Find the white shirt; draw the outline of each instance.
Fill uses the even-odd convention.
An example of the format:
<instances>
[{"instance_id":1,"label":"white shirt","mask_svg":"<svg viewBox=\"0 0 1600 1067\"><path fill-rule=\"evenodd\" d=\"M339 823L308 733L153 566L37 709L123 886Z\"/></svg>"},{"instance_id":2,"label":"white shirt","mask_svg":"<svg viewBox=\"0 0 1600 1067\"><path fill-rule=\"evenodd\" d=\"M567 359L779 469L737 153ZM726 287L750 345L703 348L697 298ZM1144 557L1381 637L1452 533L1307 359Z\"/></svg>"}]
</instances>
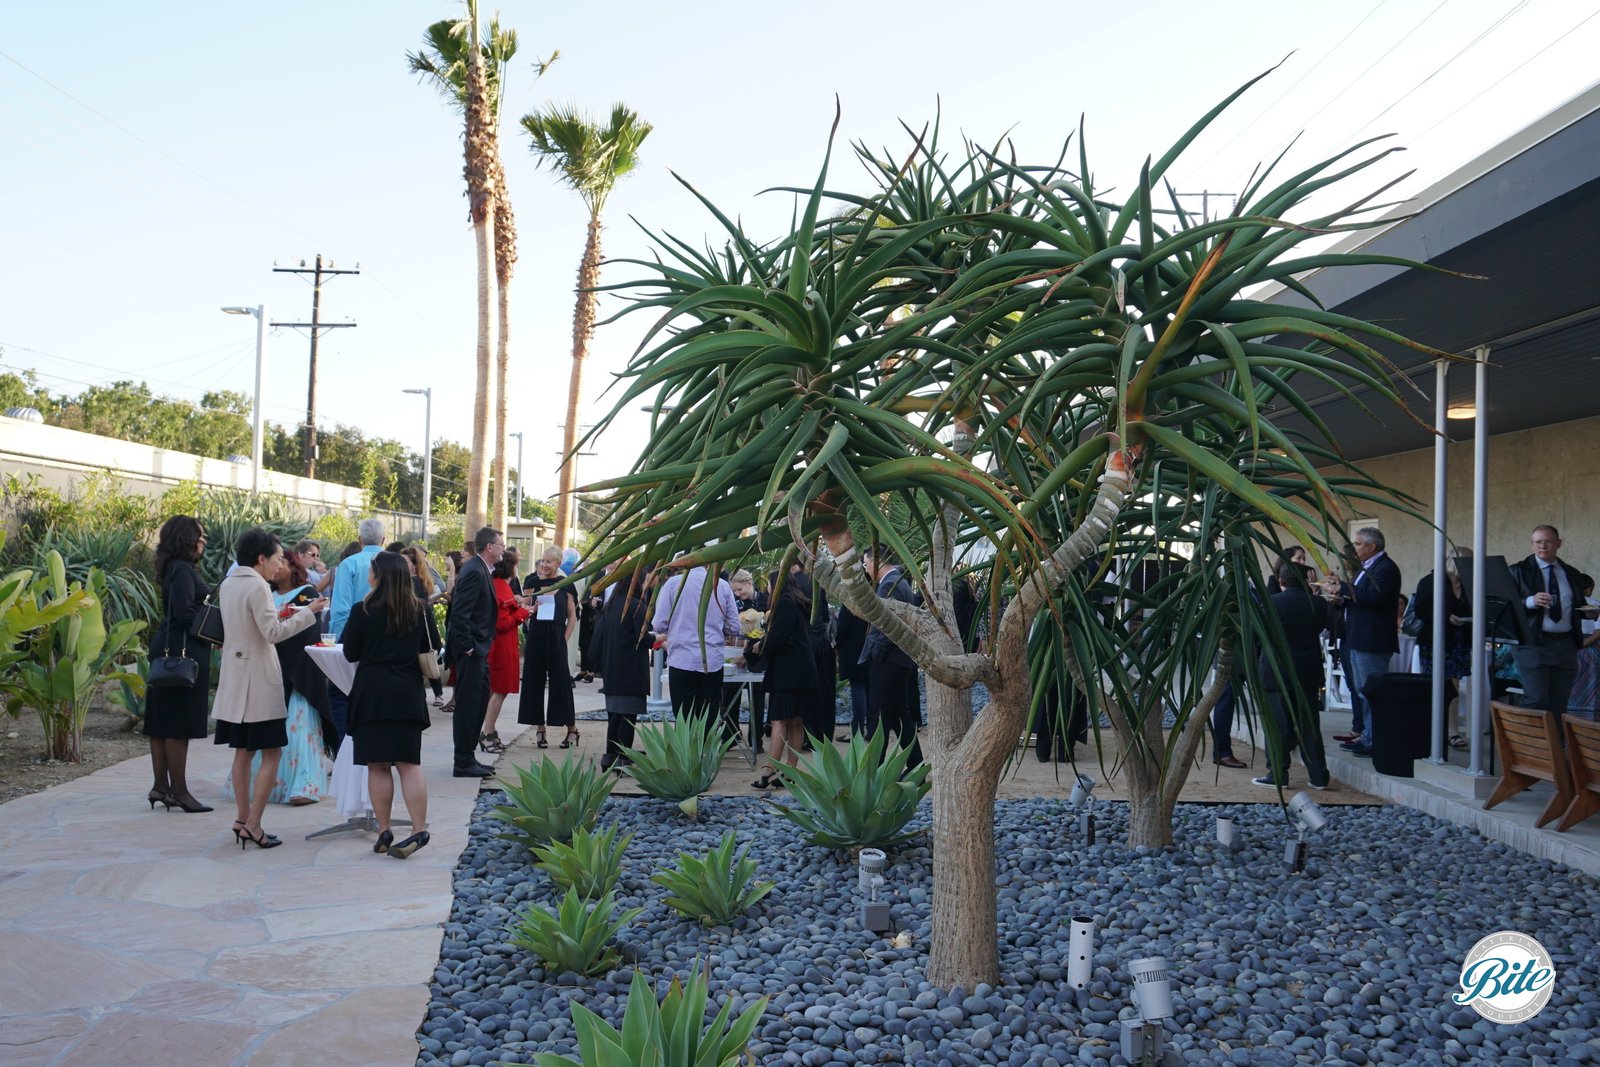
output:
<instances>
[{"instance_id":1,"label":"white shirt","mask_svg":"<svg viewBox=\"0 0 1600 1067\"><path fill-rule=\"evenodd\" d=\"M1560 600L1561 612L1560 623L1553 623L1549 612L1545 611L1542 625L1542 633L1567 633L1571 631L1574 617L1573 612L1574 605L1573 592L1567 579L1564 567L1553 568L1552 564L1535 558L1535 562L1540 569L1540 578L1543 590L1550 590L1550 575L1553 569ZM1530 609L1536 609L1535 599L1531 596L1525 600L1525 606Z\"/></svg>"}]
</instances>

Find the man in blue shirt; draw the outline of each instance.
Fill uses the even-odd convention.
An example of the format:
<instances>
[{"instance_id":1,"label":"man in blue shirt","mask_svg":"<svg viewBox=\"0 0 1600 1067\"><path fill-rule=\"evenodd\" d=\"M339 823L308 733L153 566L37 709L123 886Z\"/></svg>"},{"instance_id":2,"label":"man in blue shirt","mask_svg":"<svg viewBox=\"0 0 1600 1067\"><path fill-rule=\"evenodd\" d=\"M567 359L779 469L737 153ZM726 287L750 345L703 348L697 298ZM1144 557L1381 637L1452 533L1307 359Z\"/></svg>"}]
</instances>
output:
<instances>
[{"instance_id":1,"label":"man in blue shirt","mask_svg":"<svg viewBox=\"0 0 1600 1067\"><path fill-rule=\"evenodd\" d=\"M373 559L382 549L384 538L384 528L382 520L375 518L361 520L358 529L358 539L362 547L360 552L340 562L336 567L330 601L330 615L329 632L341 635L354 605L368 594L370 587L370 573ZM328 687L332 717L342 739L346 731L348 702L347 695L330 683Z\"/></svg>"}]
</instances>

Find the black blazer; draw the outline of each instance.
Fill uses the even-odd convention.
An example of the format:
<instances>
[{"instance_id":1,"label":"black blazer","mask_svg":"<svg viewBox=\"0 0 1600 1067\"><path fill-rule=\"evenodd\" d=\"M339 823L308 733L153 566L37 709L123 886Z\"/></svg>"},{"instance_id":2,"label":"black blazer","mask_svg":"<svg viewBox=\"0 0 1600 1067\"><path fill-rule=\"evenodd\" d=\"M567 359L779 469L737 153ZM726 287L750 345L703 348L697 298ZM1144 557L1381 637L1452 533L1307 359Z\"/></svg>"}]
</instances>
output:
<instances>
[{"instance_id":1,"label":"black blazer","mask_svg":"<svg viewBox=\"0 0 1600 1067\"><path fill-rule=\"evenodd\" d=\"M446 648L451 660L458 662L470 655L481 658L487 656L494 636L497 610L489 569L479 556L475 555L463 565L453 590L447 627Z\"/></svg>"},{"instance_id":2,"label":"black blazer","mask_svg":"<svg viewBox=\"0 0 1600 1067\"><path fill-rule=\"evenodd\" d=\"M835 646L837 651L838 669L840 677L852 680L858 678L864 681L866 676L859 663L868 627L865 622L853 614L847 606L841 606L838 613L835 634Z\"/></svg>"},{"instance_id":3,"label":"black blazer","mask_svg":"<svg viewBox=\"0 0 1600 1067\"><path fill-rule=\"evenodd\" d=\"M1571 620L1572 643L1580 646L1584 638L1579 616L1574 613L1575 608L1582 605L1582 590L1592 582L1589 577L1562 561L1558 558L1553 565L1562 568L1571 592L1573 604L1563 604L1563 614ZM1546 591L1542 568L1535 555L1530 555L1509 567L1520 594L1525 598ZM1528 638L1536 640L1542 631L1547 610L1539 608L1523 608L1531 631Z\"/></svg>"},{"instance_id":4,"label":"black blazer","mask_svg":"<svg viewBox=\"0 0 1600 1067\"><path fill-rule=\"evenodd\" d=\"M1388 555L1384 554L1373 562L1354 583L1343 583L1340 589L1346 603L1344 639L1345 647L1355 651L1393 654L1399 652L1398 633L1398 605L1402 584L1401 571Z\"/></svg>"},{"instance_id":5,"label":"black blazer","mask_svg":"<svg viewBox=\"0 0 1600 1067\"><path fill-rule=\"evenodd\" d=\"M1413 597L1412 605L1416 618L1424 624L1416 639L1418 646L1431 648L1433 640L1433 608L1435 576L1431 572L1420 580ZM1445 589L1446 629L1446 650L1470 645L1470 624L1460 626L1449 623L1448 616L1464 617L1470 615L1471 603L1456 596L1452 585L1447 582Z\"/></svg>"},{"instance_id":6,"label":"black blazer","mask_svg":"<svg viewBox=\"0 0 1600 1067\"><path fill-rule=\"evenodd\" d=\"M860 659L861 663L889 662L908 669L916 669L916 662L876 627L869 627ZM915 595L902 567L896 566L889 570L877 584L876 591L879 597L914 604Z\"/></svg>"},{"instance_id":7,"label":"black blazer","mask_svg":"<svg viewBox=\"0 0 1600 1067\"><path fill-rule=\"evenodd\" d=\"M369 615L364 601L359 601L353 606L342 637L343 653L346 659L358 665L349 698L349 733L356 736L366 724L382 721L399 721L429 725L418 655L428 650L428 637L424 620L420 616L409 632L401 634L390 633L384 622Z\"/></svg>"},{"instance_id":8,"label":"black blazer","mask_svg":"<svg viewBox=\"0 0 1600 1067\"><path fill-rule=\"evenodd\" d=\"M1296 678L1302 689L1313 693L1320 687L1322 672L1322 658L1320 635L1327 622L1328 610L1326 601L1304 589L1292 589L1271 595L1269 602L1276 615L1292 660ZM1276 692L1281 687L1264 654L1258 662L1265 689Z\"/></svg>"},{"instance_id":9,"label":"black blazer","mask_svg":"<svg viewBox=\"0 0 1600 1067\"><path fill-rule=\"evenodd\" d=\"M817 669L811 646L808 619L794 598L786 593L779 597L772 610L768 630L762 642L762 650L767 662L762 684L769 693L777 691L815 691L818 687Z\"/></svg>"},{"instance_id":10,"label":"black blazer","mask_svg":"<svg viewBox=\"0 0 1600 1067\"><path fill-rule=\"evenodd\" d=\"M607 695L645 697L649 691L649 596L641 589L631 595L627 581L621 581L604 603L602 619L597 630L600 649L598 657Z\"/></svg>"}]
</instances>

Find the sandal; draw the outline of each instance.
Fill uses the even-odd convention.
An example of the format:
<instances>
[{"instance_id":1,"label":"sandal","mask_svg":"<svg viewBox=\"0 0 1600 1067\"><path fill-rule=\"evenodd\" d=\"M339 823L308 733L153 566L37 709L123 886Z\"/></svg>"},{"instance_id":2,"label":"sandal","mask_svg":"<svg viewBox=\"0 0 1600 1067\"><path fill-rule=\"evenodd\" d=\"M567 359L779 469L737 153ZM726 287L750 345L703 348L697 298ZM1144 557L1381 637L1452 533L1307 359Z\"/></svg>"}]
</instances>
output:
<instances>
[{"instance_id":1,"label":"sandal","mask_svg":"<svg viewBox=\"0 0 1600 1067\"><path fill-rule=\"evenodd\" d=\"M764 790L775 787L781 780L776 774L768 773L758 780L752 783L752 787L759 790Z\"/></svg>"},{"instance_id":2,"label":"sandal","mask_svg":"<svg viewBox=\"0 0 1600 1067\"><path fill-rule=\"evenodd\" d=\"M435 708L442 709L446 706L442 696L434 698L432 705Z\"/></svg>"},{"instance_id":3,"label":"sandal","mask_svg":"<svg viewBox=\"0 0 1600 1067\"><path fill-rule=\"evenodd\" d=\"M559 743L559 748L566 749L579 746L581 742L580 735L578 731L574 729L569 731L563 741Z\"/></svg>"},{"instance_id":4,"label":"sandal","mask_svg":"<svg viewBox=\"0 0 1600 1067\"><path fill-rule=\"evenodd\" d=\"M1470 748L1470 742L1464 735L1458 734L1454 734L1449 737L1448 744L1450 748L1458 750L1464 750Z\"/></svg>"},{"instance_id":5,"label":"sandal","mask_svg":"<svg viewBox=\"0 0 1600 1067\"><path fill-rule=\"evenodd\" d=\"M536 748L545 749L549 747L546 735L546 731L542 728L539 728L537 735Z\"/></svg>"},{"instance_id":6,"label":"sandal","mask_svg":"<svg viewBox=\"0 0 1600 1067\"><path fill-rule=\"evenodd\" d=\"M496 731L480 734L479 746L482 751L489 754L500 754L506 752L506 747Z\"/></svg>"},{"instance_id":7,"label":"sandal","mask_svg":"<svg viewBox=\"0 0 1600 1067\"><path fill-rule=\"evenodd\" d=\"M453 714L456 708L456 702L453 696L451 700L444 704L441 709L442 713L447 714Z\"/></svg>"}]
</instances>

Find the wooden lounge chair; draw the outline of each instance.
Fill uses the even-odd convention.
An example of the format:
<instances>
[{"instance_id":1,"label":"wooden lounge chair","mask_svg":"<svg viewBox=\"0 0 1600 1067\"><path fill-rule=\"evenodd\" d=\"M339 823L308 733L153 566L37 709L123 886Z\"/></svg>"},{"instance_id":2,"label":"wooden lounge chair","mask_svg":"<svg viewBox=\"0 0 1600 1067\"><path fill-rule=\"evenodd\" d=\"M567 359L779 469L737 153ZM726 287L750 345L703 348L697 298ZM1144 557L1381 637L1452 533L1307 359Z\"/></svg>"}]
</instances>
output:
<instances>
[{"instance_id":1,"label":"wooden lounge chair","mask_svg":"<svg viewBox=\"0 0 1600 1067\"><path fill-rule=\"evenodd\" d=\"M1537 781L1551 782L1555 787L1555 795L1535 822L1535 827L1541 827L1567 810L1574 796L1570 767L1561 747L1557 717L1543 710L1523 709L1499 702L1491 702L1491 710L1494 738L1503 769L1500 783L1484 805L1486 810L1527 789Z\"/></svg>"},{"instance_id":2,"label":"wooden lounge chair","mask_svg":"<svg viewBox=\"0 0 1600 1067\"><path fill-rule=\"evenodd\" d=\"M1600 811L1600 723L1568 714L1562 718L1574 797L1556 829L1563 832Z\"/></svg>"}]
</instances>

